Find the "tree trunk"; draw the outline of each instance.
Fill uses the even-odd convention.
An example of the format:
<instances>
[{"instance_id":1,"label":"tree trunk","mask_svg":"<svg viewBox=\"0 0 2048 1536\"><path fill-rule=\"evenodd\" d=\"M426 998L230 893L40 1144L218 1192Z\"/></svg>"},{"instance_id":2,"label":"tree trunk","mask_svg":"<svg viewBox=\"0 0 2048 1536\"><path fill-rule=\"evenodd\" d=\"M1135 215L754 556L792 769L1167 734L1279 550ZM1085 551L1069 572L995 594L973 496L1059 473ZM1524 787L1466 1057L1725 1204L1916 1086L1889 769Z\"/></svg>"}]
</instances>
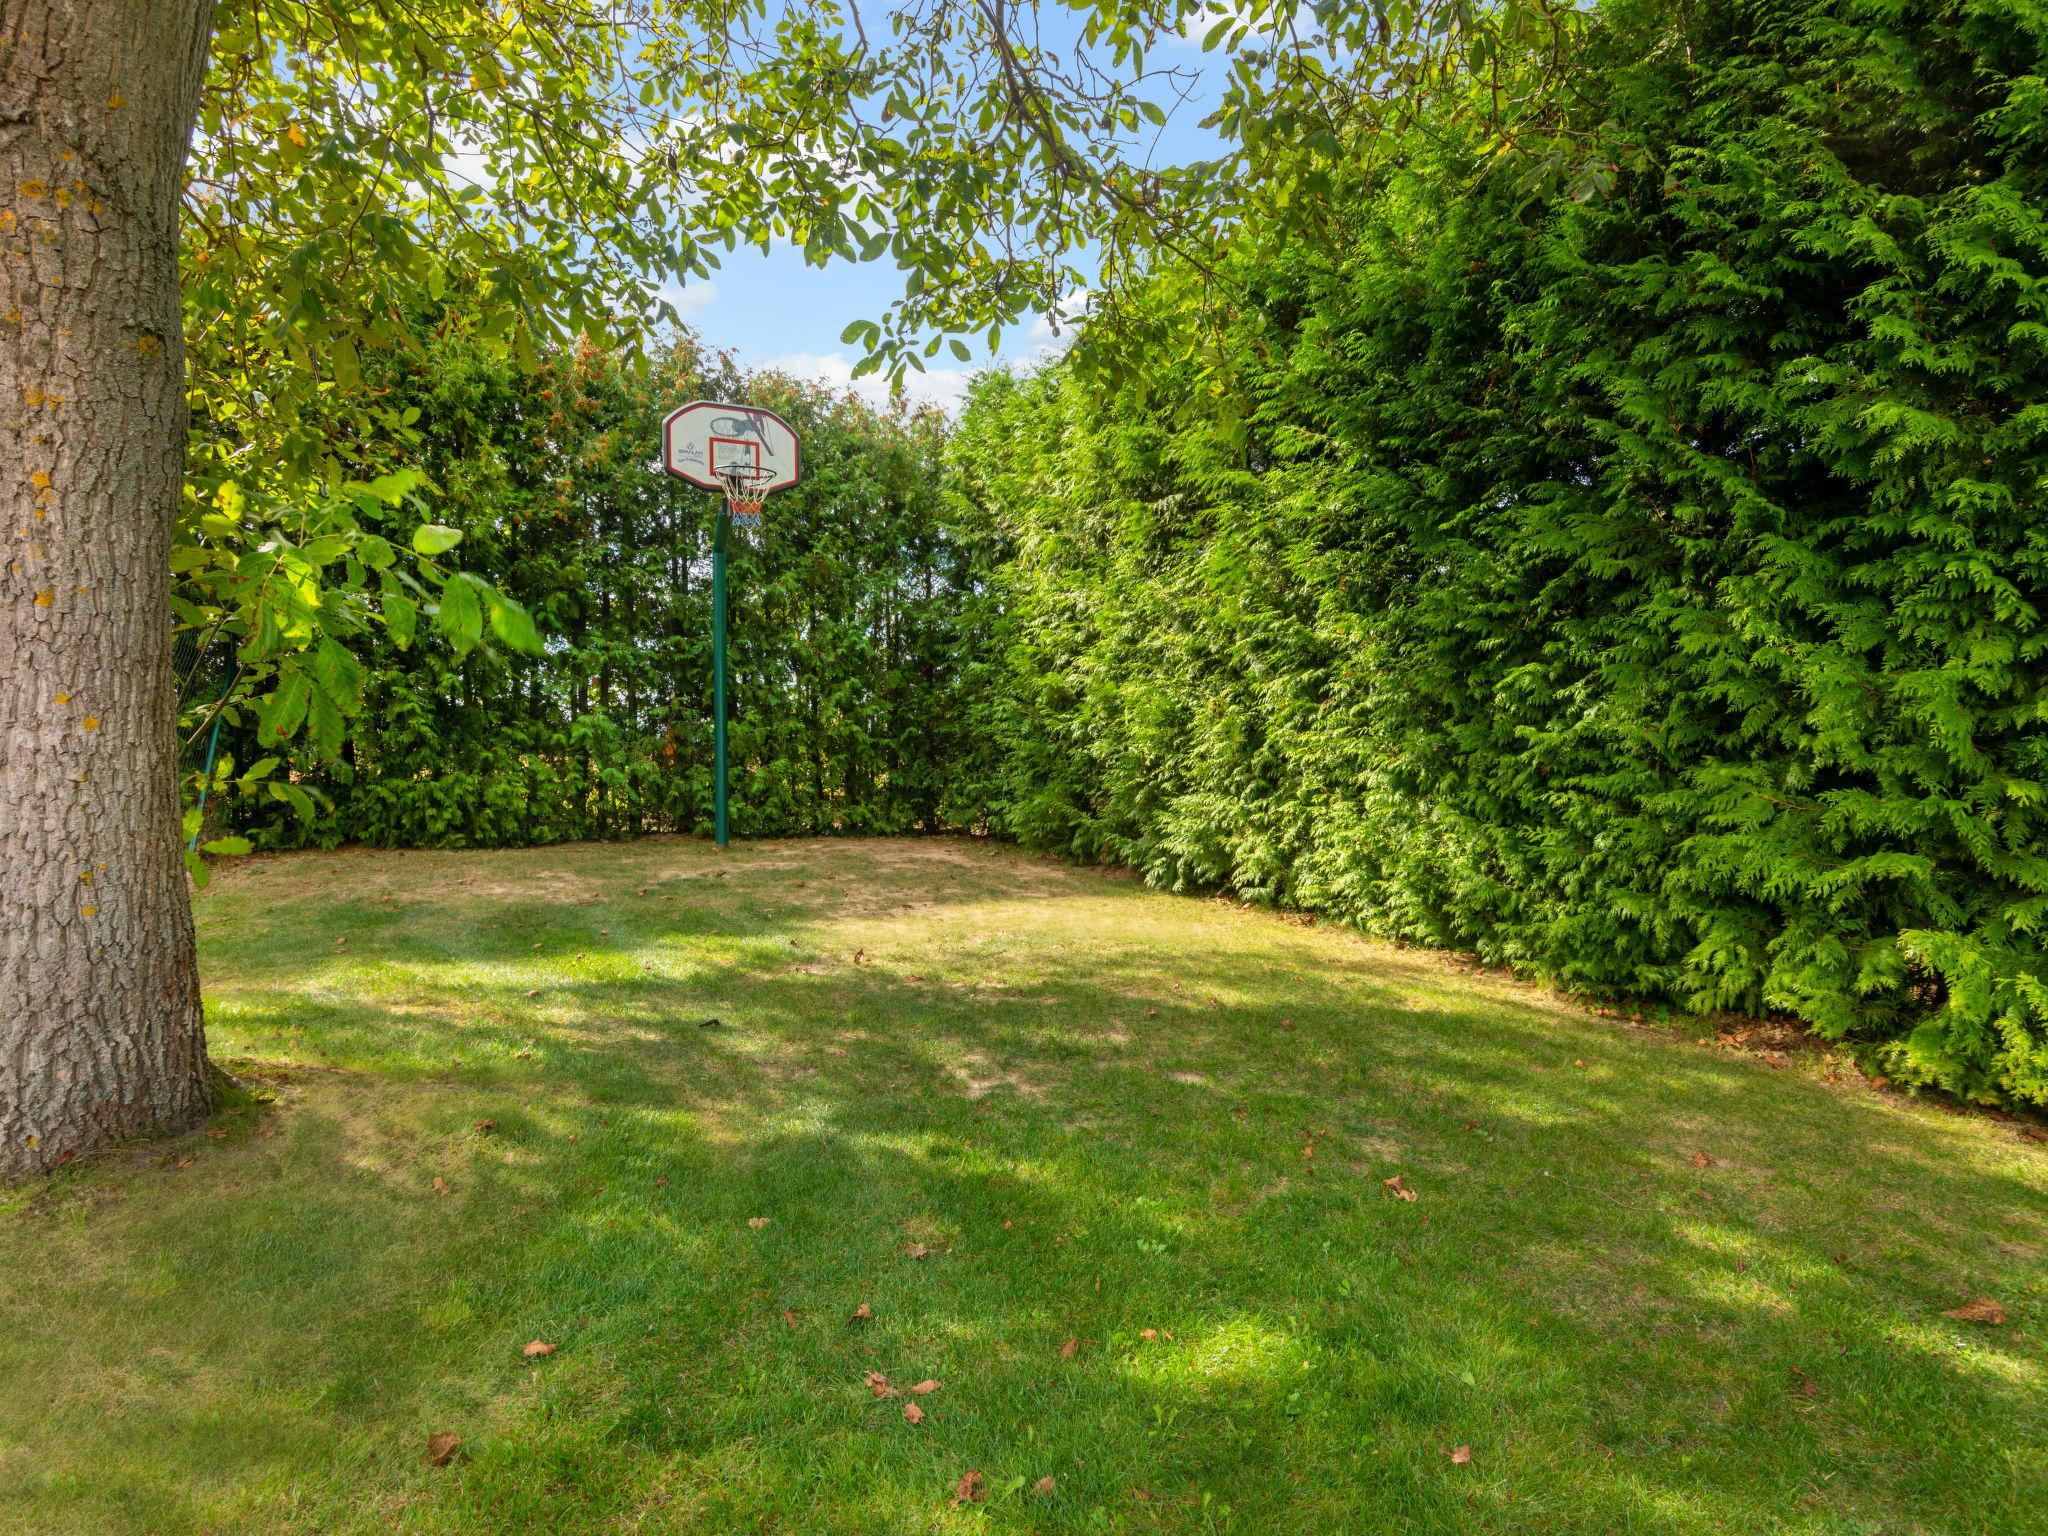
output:
<instances>
[{"instance_id":1,"label":"tree trunk","mask_svg":"<svg viewBox=\"0 0 2048 1536\"><path fill-rule=\"evenodd\" d=\"M0 1178L46 1169L121 1137L191 1128L211 1109L191 911L180 852L168 559L187 428L176 239L182 176L204 73L215 0L0 0L0 491L8 549L0 584Z\"/></svg>"}]
</instances>

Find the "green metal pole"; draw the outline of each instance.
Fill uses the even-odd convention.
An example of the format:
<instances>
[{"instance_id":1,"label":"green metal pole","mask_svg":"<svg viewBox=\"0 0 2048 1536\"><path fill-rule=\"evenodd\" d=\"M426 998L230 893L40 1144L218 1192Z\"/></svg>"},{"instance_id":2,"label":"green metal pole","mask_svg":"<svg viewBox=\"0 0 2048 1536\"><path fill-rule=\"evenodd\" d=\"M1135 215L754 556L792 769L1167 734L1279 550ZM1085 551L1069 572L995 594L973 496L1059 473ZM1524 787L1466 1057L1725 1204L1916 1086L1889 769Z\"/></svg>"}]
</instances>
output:
<instances>
[{"instance_id":1,"label":"green metal pole","mask_svg":"<svg viewBox=\"0 0 2048 1536\"><path fill-rule=\"evenodd\" d=\"M729 518L722 508L717 521L713 555L713 615L715 786L715 834L717 847L724 848L729 844L728 743L727 733L726 546Z\"/></svg>"}]
</instances>

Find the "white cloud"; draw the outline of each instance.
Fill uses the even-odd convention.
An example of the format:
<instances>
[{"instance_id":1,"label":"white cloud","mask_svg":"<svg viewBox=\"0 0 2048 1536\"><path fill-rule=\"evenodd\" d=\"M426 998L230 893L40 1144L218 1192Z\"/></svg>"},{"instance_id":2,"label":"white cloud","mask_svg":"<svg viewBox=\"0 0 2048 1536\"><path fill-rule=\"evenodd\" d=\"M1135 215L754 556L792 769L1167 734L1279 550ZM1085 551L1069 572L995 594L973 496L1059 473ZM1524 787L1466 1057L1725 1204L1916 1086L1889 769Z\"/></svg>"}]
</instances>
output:
<instances>
[{"instance_id":1,"label":"white cloud","mask_svg":"<svg viewBox=\"0 0 2048 1536\"><path fill-rule=\"evenodd\" d=\"M853 377L854 359L839 351L827 353L796 352L767 359L763 366L790 374L794 377L813 380L835 391L850 390L877 409L886 409L891 399L891 386L885 374L871 374L857 380ZM912 403L937 405L950 413L957 410L977 369L935 368L921 375L912 369L904 378L904 393Z\"/></svg>"},{"instance_id":2,"label":"white cloud","mask_svg":"<svg viewBox=\"0 0 2048 1536\"><path fill-rule=\"evenodd\" d=\"M1023 358L1013 360L1013 367L1017 362L1036 364L1061 355L1071 346L1078 327L1088 315L1091 304L1091 291L1084 286L1071 290L1060 301L1053 312L1037 312L1022 336L1027 351Z\"/></svg>"},{"instance_id":3,"label":"white cloud","mask_svg":"<svg viewBox=\"0 0 2048 1536\"><path fill-rule=\"evenodd\" d=\"M1211 30L1220 23L1229 20L1247 26L1246 43L1265 44L1278 32L1282 24L1280 12L1275 8L1261 20L1254 22L1251 14L1254 8L1244 0L1209 0L1209 4L1185 17L1177 34L1165 33L1162 38L1199 48ZM1318 30L1314 7L1306 2L1295 6L1293 18L1297 33L1310 36Z\"/></svg>"},{"instance_id":4,"label":"white cloud","mask_svg":"<svg viewBox=\"0 0 2048 1536\"><path fill-rule=\"evenodd\" d=\"M1059 358L1070 346L1092 303L1089 289L1079 286L1061 298L1055 312L1036 313L1012 347L1003 356L974 367L937 367L921 374L913 370L906 374L902 391L912 403L937 405L949 414L956 414L975 375L996 366L1021 375ZM887 408L892 392L887 377L878 373L854 379L855 358L836 349L830 353L794 352L767 359L763 366L820 383L833 390L851 390L875 408Z\"/></svg>"},{"instance_id":5,"label":"white cloud","mask_svg":"<svg viewBox=\"0 0 2048 1536\"><path fill-rule=\"evenodd\" d=\"M684 321L709 310L717 301L718 293L716 282L701 279L684 284L672 280L658 288L656 297L670 304Z\"/></svg>"}]
</instances>

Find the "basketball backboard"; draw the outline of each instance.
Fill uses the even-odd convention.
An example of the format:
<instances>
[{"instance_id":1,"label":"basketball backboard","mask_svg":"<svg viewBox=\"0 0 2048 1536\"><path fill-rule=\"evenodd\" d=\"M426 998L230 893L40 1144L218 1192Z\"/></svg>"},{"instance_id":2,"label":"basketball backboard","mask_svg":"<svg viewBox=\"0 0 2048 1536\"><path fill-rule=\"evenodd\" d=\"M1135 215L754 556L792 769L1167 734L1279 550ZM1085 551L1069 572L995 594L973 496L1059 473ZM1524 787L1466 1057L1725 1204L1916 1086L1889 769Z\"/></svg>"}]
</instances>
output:
<instances>
[{"instance_id":1,"label":"basketball backboard","mask_svg":"<svg viewBox=\"0 0 2048 1536\"><path fill-rule=\"evenodd\" d=\"M664 422L664 466L668 472L709 491L727 488L721 472L737 464L764 471L756 486L762 494L796 485L802 473L797 433L776 413L755 407L712 401L696 401L671 413Z\"/></svg>"}]
</instances>

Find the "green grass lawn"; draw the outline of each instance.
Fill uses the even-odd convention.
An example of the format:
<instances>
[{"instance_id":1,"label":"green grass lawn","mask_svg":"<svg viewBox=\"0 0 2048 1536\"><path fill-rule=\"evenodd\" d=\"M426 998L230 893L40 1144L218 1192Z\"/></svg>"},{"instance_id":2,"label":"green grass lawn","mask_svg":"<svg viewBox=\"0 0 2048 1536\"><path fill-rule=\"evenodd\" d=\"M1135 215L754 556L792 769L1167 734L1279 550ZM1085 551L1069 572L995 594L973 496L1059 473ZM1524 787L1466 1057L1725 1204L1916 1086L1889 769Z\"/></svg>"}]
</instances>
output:
<instances>
[{"instance_id":1,"label":"green grass lawn","mask_svg":"<svg viewBox=\"0 0 2048 1536\"><path fill-rule=\"evenodd\" d=\"M1249 1533L2032 1532L2048 1529L2048 1151L2011 1125L1873 1091L1847 1063L1716 1049L1711 1027L1635 1028L1451 961L965 841L764 843L731 850L666 839L524 852L290 855L224 868L198 903L213 1052L253 1095L204 1134L110 1158L7 1195L0 1230L0 1530L43 1533L1236 1531ZM2002 1327L1942 1315L1980 1295L2004 1307ZM445 1466L428 1459L432 1434L460 1437ZM987 1496L955 1506L970 1469Z\"/></svg>"}]
</instances>

